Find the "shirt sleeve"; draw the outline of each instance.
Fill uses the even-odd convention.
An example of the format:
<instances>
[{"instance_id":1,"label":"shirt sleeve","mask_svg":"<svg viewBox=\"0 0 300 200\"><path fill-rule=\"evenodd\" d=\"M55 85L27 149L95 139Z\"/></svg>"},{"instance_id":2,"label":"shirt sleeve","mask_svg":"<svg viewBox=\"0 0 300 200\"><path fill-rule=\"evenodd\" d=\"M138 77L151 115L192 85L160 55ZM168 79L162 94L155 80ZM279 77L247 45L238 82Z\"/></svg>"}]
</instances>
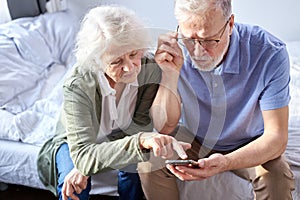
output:
<instances>
[{"instance_id":1,"label":"shirt sleeve","mask_svg":"<svg viewBox=\"0 0 300 200\"><path fill-rule=\"evenodd\" d=\"M268 110L280 108L288 105L290 100L289 88L290 76L290 66L288 54L285 47L278 50L277 53L272 56L267 64L267 68L264 79L265 88L263 92L260 97L260 106L261 110Z\"/></svg>"}]
</instances>

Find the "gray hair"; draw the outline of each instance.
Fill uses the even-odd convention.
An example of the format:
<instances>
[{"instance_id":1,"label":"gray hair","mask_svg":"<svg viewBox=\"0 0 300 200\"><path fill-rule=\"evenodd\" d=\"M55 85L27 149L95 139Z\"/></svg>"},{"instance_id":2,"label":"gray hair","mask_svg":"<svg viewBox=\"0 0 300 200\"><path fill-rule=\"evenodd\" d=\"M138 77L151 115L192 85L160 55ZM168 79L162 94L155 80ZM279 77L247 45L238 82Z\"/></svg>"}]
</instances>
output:
<instances>
[{"instance_id":1,"label":"gray hair","mask_svg":"<svg viewBox=\"0 0 300 200\"><path fill-rule=\"evenodd\" d=\"M104 71L106 66L101 61L101 59L104 54L106 49L112 44L117 47L120 47L128 45L137 49L142 49L146 47L148 33L144 27L143 23L139 19L134 12L121 6L112 5L110 6L99 6L92 9L85 15L81 23L81 27L77 35L76 42L75 55L78 65L91 69ZM128 52L132 50L129 49L124 49Z\"/></svg>"},{"instance_id":2,"label":"gray hair","mask_svg":"<svg viewBox=\"0 0 300 200\"><path fill-rule=\"evenodd\" d=\"M175 0L175 6L174 13L177 20L177 21L182 22L186 22L194 17L205 14L207 11L221 9L225 18L229 18L232 13L232 11L231 0Z\"/></svg>"}]
</instances>

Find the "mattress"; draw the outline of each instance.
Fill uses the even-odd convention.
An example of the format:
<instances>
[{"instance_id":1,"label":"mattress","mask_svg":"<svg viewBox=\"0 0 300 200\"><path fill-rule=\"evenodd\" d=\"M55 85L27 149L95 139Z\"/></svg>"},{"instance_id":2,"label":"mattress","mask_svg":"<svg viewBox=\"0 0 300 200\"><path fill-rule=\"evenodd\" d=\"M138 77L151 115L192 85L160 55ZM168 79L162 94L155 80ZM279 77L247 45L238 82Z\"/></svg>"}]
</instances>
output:
<instances>
[{"instance_id":1,"label":"mattress","mask_svg":"<svg viewBox=\"0 0 300 200\"><path fill-rule=\"evenodd\" d=\"M17 142L16 141L0 140L0 182L23 185L28 186L35 188L46 189L43 184L39 179L37 169L37 165L36 161L40 147L34 145ZM105 172L92 177L92 187L91 194L100 194L112 196L117 196L117 170Z\"/></svg>"}]
</instances>

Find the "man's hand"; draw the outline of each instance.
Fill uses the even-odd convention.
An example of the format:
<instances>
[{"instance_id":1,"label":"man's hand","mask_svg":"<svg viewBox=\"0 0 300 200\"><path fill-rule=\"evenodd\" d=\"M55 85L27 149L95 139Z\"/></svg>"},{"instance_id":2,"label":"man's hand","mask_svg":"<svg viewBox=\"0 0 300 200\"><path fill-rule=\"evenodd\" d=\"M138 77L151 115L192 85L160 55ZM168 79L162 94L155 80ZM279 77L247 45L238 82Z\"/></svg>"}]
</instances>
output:
<instances>
[{"instance_id":1,"label":"man's hand","mask_svg":"<svg viewBox=\"0 0 300 200\"><path fill-rule=\"evenodd\" d=\"M173 156L174 152L175 151L178 155L180 158L184 159L188 158L185 152L187 149L191 148L191 144L183 142L177 141L174 137L167 135L157 133L153 132L146 132L141 134L140 139L140 144L141 148L150 149L152 149L155 156L159 156L165 159L167 158L171 158Z\"/></svg>"},{"instance_id":2,"label":"man's hand","mask_svg":"<svg viewBox=\"0 0 300 200\"><path fill-rule=\"evenodd\" d=\"M225 156L221 154L217 153L216 154L212 154L210 157L198 160L198 167L200 168L195 168L184 166L177 166L167 165L167 168L176 176L181 180L183 181L196 180L202 180L210 177L222 172L226 171L229 162Z\"/></svg>"},{"instance_id":3,"label":"man's hand","mask_svg":"<svg viewBox=\"0 0 300 200\"><path fill-rule=\"evenodd\" d=\"M78 195L79 194L87 187L87 181L89 177L87 176L82 175L77 169L73 168L70 172L65 178L62 190L62 196L63 200L68 200L68 196L69 197L74 200L79 200L79 199L74 193L75 191Z\"/></svg>"},{"instance_id":4,"label":"man's hand","mask_svg":"<svg viewBox=\"0 0 300 200\"><path fill-rule=\"evenodd\" d=\"M164 72L167 71L172 71L177 70L175 71L179 72L182 66L183 62L183 57L181 48L178 46L177 41L177 34L179 33L173 32L172 33L164 34L159 36L157 50L155 54L155 59L157 63L162 69Z\"/></svg>"}]
</instances>

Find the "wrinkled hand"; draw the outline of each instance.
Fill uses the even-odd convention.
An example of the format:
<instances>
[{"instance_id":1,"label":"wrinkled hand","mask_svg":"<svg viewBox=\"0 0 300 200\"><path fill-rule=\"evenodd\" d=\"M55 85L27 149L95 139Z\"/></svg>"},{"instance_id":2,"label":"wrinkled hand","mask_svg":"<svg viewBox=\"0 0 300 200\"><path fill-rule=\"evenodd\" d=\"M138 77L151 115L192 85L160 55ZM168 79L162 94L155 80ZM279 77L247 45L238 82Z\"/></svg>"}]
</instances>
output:
<instances>
[{"instance_id":1,"label":"wrinkled hand","mask_svg":"<svg viewBox=\"0 0 300 200\"><path fill-rule=\"evenodd\" d=\"M154 156L159 157L159 156L165 159L167 158L171 158L173 156L174 152L175 151L181 159L186 159L187 157L185 150L191 148L191 144L183 142L177 141L174 137L167 135L157 133L153 132L146 132L141 134L140 139L140 144L141 148L149 149L153 149Z\"/></svg>"},{"instance_id":2,"label":"wrinkled hand","mask_svg":"<svg viewBox=\"0 0 300 200\"><path fill-rule=\"evenodd\" d=\"M73 168L67 176L65 177L63 186L62 190L62 194L63 200L68 200L68 196L69 197L74 200L79 200L79 199L74 193L75 191L78 195L79 194L87 187L87 181L89 177L87 176L82 175L77 169Z\"/></svg>"},{"instance_id":3,"label":"wrinkled hand","mask_svg":"<svg viewBox=\"0 0 300 200\"><path fill-rule=\"evenodd\" d=\"M159 36L158 41L158 45L157 50L155 54L155 60L160 67L161 67L163 71L170 71L175 70L179 72L182 66L183 62L183 56L181 48L178 45L177 41L177 37L178 33L174 32L166 34L164 34Z\"/></svg>"},{"instance_id":4,"label":"wrinkled hand","mask_svg":"<svg viewBox=\"0 0 300 200\"><path fill-rule=\"evenodd\" d=\"M210 177L222 172L226 171L229 162L225 156L221 154L217 153L216 154L212 154L210 157L198 160L198 164L199 168L195 168L184 166L177 166L167 165L167 168L176 176L181 180L183 181L194 180L202 180Z\"/></svg>"}]
</instances>

